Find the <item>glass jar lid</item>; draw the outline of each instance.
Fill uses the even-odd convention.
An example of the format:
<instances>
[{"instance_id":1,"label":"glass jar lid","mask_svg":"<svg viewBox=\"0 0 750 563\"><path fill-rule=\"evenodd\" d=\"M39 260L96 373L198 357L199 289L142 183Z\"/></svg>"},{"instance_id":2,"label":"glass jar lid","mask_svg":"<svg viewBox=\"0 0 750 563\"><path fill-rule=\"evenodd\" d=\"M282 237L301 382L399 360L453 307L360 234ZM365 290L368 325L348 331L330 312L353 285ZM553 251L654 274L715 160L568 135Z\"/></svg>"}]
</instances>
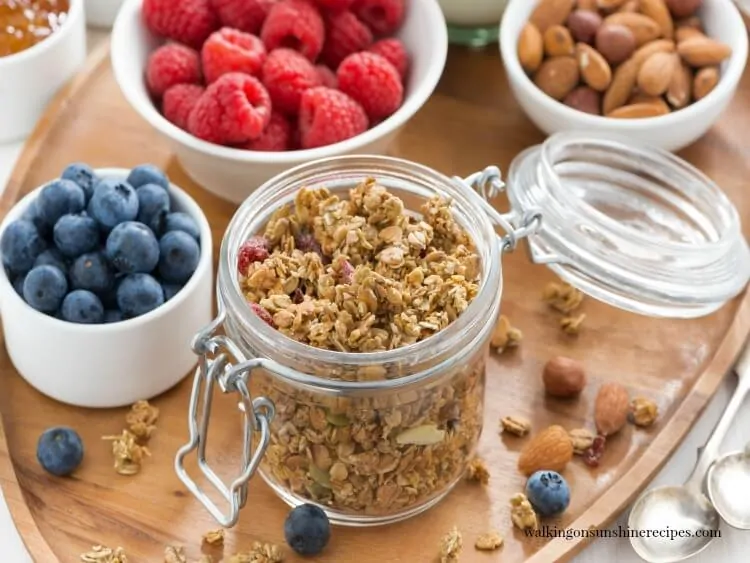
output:
<instances>
[{"instance_id":1,"label":"glass jar lid","mask_svg":"<svg viewBox=\"0 0 750 563\"><path fill-rule=\"evenodd\" d=\"M513 210L518 217L532 209L541 209L542 223L527 239L533 262L547 264L560 278L595 298L619 308L646 315L677 318L692 318L709 314L743 291L750 278L750 250L741 230L739 214L731 202L715 183L693 166L666 151L633 143L628 140L575 132L563 132L551 136L541 145L529 148L516 157L509 170L507 192Z\"/></svg>"}]
</instances>

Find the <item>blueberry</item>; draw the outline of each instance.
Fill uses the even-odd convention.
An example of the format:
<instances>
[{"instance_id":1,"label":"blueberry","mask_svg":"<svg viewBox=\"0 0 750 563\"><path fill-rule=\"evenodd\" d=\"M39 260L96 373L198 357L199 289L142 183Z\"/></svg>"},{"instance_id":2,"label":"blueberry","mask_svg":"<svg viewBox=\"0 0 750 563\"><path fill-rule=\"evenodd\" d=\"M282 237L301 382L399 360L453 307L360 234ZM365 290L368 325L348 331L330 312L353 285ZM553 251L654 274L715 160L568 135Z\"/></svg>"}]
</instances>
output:
<instances>
[{"instance_id":1,"label":"blueberry","mask_svg":"<svg viewBox=\"0 0 750 563\"><path fill-rule=\"evenodd\" d=\"M47 245L34 224L26 220L21 219L10 223L3 233L0 242L0 250L3 264L13 273L20 274L26 273L32 268L37 256L45 250Z\"/></svg>"},{"instance_id":2,"label":"blueberry","mask_svg":"<svg viewBox=\"0 0 750 563\"><path fill-rule=\"evenodd\" d=\"M558 473L553 471L538 471L530 476L526 484L525 493L529 501L537 512L542 516L554 516L560 514L566 510L570 501L570 490L568 485L564 478Z\"/></svg>"},{"instance_id":3,"label":"blueberry","mask_svg":"<svg viewBox=\"0 0 750 563\"><path fill-rule=\"evenodd\" d=\"M84 191L80 186L71 180L64 179L60 179L47 184L40 192L36 202L36 212L41 220L50 227L54 226L60 217L67 214L78 214L84 210L86 204Z\"/></svg>"},{"instance_id":4,"label":"blueberry","mask_svg":"<svg viewBox=\"0 0 750 563\"><path fill-rule=\"evenodd\" d=\"M65 258L58 249L53 247L44 251L38 255L34 262L33 267L44 265L49 265L54 266L64 272L68 271L68 265Z\"/></svg>"},{"instance_id":5,"label":"blueberry","mask_svg":"<svg viewBox=\"0 0 750 563\"><path fill-rule=\"evenodd\" d=\"M82 462L84 451L81 438L73 429L65 427L55 427L47 429L40 437L37 446L37 460L44 469L55 476L67 476L77 469Z\"/></svg>"},{"instance_id":6,"label":"blueberry","mask_svg":"<svg viewBox=\"0 0 750 563\"><path fill-rule=\"evenodd\" d=\"M96 221L92 217L81 215L73 215L69 214L61 217L54 226L53 233L54 242L61 253L70 258L74 258L91 251L95 250L100 244L99 237L99 229Z\"/></svg>"},{"instance_id":7,"label":"blueberry","mask_svg":"<svg viewBox=\"0 0 750 563\"><path fill-rule=\"evenodd\" d=\"M27 208L22 215L22 219L32 222L36 227L41 236L47 238L52 232L52 225L48 225L39 215L36 209L37 202L35 199Z\"/></svg>"},{"instance_id":8,"label":"blueberry","mask_svg":"<svg viewBox=\"0 0 750 563\"><path fill-rule=\"evenodd\" d=\"M17 294L23 299L23 283L24 285L26 275L19 275L12 281L12 285Z\"/></svg>"},{"instance_id":9,"label":"blueberry","mask_svg":"<svg viewBox=\"0 0 750 563\"><path fill-rule=\"evenodd\" d=\"M187 233L197 240L200 240L200 230L195 220L189 215L183 212L174 212L168 214L165 219L164 232L178 231L182 231Z\"/></svg>"},{"instance_id":10,"label":"blueberry","mask_svg":"<svg viewBox=\"0 0 750 563\"><path fill-rule=\"evenodd\" d=\"M84 192L86 203L90 200L93 194L95 184L99 181L93 169L85 163L71 163L62 173L61 178L73 181L74 182L81 187Z\"/></svg>"},{"instance_id":11,"label":"blueberry","mask_svg":"<svg viewBox=\"0 0 750 563\"><path fill-rule=\"evenodd\" d=\"M72 289L84 289L102 295L106 294L114 285L114 273L109 263L102 252L92 252L80 256L75 260L70 268L69 275Z\"/></svg>"},{"instance_id":12,"label":"blueberry","mask_svg":"<svg viewBox=\"0 0 750 563\"><path fill-rule=\"evenodd\" d=\"M166 217L170 210L170 199L166 190L162 187L155 184L146 184L136 189L139 202L139 209L137 220L148 226L155 233L159 233L163 232Z\"/></svg>"},{"instance_id":13,"label":"blueberry","mask_svg":"<svg viewBox=\"0 0 750 563\"><path fill-rule=\"evenodd\" d=\"M68 290L68 284L64 273L56 267L48 265L43 265L34 268L28 273L25 279L23 289L23 295L26 302L34 309L47 313L54 313L60 306Z\"/></svg>"},{"instance_id":14,"label":"blueberry","mask_svg":"<svg viewBox=\"0 0 750 563\"><path fill-rule=\"evenodd\" d=\"M99 298L93 293L87 290L77 289L65 296L62 304L61 311L63 320L70 322L82 324L95 324L102 323L104 319L104 308Z\"/></svg>"},{"instance_id":15,"label":"blueberry","mask_svg":"<svg viewBox=\"0 0 750 563\"><path fill-rule=\"evenodd\" d=\"M165 301L169 301L172 298L181 290L183 286L178 284L162 284L163 289L164 293Z\"/></svg>"},{"instance_id":16,"label":"blueberry","mask_svg":"<svg viewBox=\"0 0 750 563\"><path fill-rule=\"evenodd\" d=\"M151 275L140 273L136 273L124 277L119 286L117 292L117 298L118 306L124 316L130 318L142 315L158 307L164 303L164 294L161 285Z\"/></svg>"},{"instance_id":17,"label":"blueberry","mask_svg":"<svg viewBox=\"0 0 750 563\"><path fill-rule=\"evenodd\" d=\"M111 286L106 291L98 293L105 309L118 309L117 298L117 291L121 282L127 275L115 273L113 279Z\"/></svg>"},{"instance_id":18,"label":"blueberry","mask_svg":"<svg viewBox=\"0 0 750 563\"><path fill-rule=\"evenodd\" d=\"M104 323L107 324L119 322L123 321L124 317L121 311L117 309L109 309L104 312Z\"/></svg>"},{"instance_id":19,"label":"blueberry","mask_svg":"<svg viewBox=\"0 0 750 563\"><path fill-rule=\"evenodd\" d=\"M143 224L135 221L127 221L116 226L107 237L106 244L106 253L107 257L115 268L122 273L150 273L158 265L160 253L159 243L151 230Z\"/></svg>"},{"instance_id":20,"label":"blueberry","mask_svg":"<svg viewBox=\"0 0 750 563\"><path fill-rule=\"evenodd\" d=\"M160 253L159 262L159 272L163 280L168 283L183 283L187 281L196 269L200 256L200 247L193 237L182 231L172 231L165 234L159 242Z\"/></svg>"},{"instance_id":21,"label":"blueberry","mask_svg":"<svg viewBox=\"0 0 750 563\"><path fill-rule=\"evenodd\" d=\"M304 556L318 555L328 543L330 536L330 523L324 511L315 505L309 504L303 504L293 509L286 518L284 526L285 539L289 546L297 553Z\"/></svg>"},{"instance_id":22,"label":"blueberry","mask_svg":"<svg viewBox=\"0 0 750 563\"><path fill-rule=\"evenodd\" d=\"M138 213L138 198L134 188L126 182L106 177L96 184L92 198L89 202L87 210L88 214L96 220L103 229L107 231L124 222L134 220Z\"/></svg>"},{"instance_id":23,"label":"blueberry","mask_svg":"<svg viewBox=\"0 0 750 563\"><path fill-rule=\"evenodd\" d=\"M136 189L147 184L155 184L169 191L169 180L165 173L159 168L152 164L142 164L132 169L127 178L128 183Z\"/></svg>"}]
</instances>

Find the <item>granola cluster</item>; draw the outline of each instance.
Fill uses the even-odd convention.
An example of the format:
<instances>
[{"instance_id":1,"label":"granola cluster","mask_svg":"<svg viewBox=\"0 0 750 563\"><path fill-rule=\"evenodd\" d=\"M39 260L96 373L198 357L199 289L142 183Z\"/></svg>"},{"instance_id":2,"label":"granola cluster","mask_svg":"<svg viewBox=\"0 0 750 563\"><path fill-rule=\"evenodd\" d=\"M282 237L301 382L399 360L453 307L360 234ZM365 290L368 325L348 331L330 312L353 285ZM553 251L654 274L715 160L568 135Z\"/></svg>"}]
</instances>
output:
<instances>
[{"instance_id":1,"label":"granola cluster","mask_svg":"<svg viewBox=\"0 0 750 563\"><path fill-rule=\"evenodd\" d=\"M146 401L137 401L125 417L127 428L119 435L104 436L102 440L112 441L112 452L114 460L114 468L117 473L127 476L131 476L140 472L141 466L145 457L150 456L150 452L146 445L156 427L155 424L159 416L159 410Z\"/></svg>"},{"instance_id":2,"label":"granola cluster","mask_svg":"<svg viewBox=\"0 0 750 563\"><path fill-rule=\"evenodd\" d=\"M263 236L247 243L252 252L242 254L239 264L240 283L248 301L259 306L270 315L273 325L286 336L314 347L345 352L375 352L395 349L426 339L448 326L465 310L479 291L480 260L469 234L454 220L449 202L437 196L425 201L418 216L408 213L402 200L370 178L350 190L348 199L342 199L325 188L299 190L293 206L285 206L276 211L266 226Z\"/></svg>"}]
</instances>

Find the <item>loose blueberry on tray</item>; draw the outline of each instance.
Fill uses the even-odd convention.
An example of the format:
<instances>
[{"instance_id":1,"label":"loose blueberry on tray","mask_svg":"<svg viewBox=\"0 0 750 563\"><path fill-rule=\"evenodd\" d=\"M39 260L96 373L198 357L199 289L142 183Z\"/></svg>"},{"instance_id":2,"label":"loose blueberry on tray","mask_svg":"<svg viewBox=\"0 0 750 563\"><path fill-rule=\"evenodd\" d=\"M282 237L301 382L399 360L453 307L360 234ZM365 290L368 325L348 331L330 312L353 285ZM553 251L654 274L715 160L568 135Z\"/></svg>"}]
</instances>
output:
<instances>
[{"instance_id":1,"label":"loose blueberry on tray","mask_svg":"<svg viewBox=\"0 0 750 563\"><path fill-rule=\"evenodd\" d=\"M548 517L558 515L566 510L570 502L570 489L565 479L558 473L554 471L538 471L531 475L526 484L526 495L529 501L537 512L542 516Z\"/></svg>"},{"instance_id":2,"label":"loose blueberry on tray","mask_svg":"<svg viewBox=\"0 0 750 563\"><path fill-rule=\"evenodd\" d=\"M37 446L37 460L46 471L57 476L67 476L74 472L80 465L83 459L84 451L82 440L75 430L65 427L55 427L47 429L40 437Z\"/></svg>"},{"instance_id":3,"label":"loose blueberry on tray","mask_svg":"<svg viewBox=\"0 0 750 563\"><path fill-rule=\"evenodd\" d=\"M311 556L319 554L326 546L330 538L330 523L327 516L323 510L313 504L303 504L293 509L287 517L284 526L285 539L289 546L297 553L304 556Z\"/></svg>"},{"instance_id":4,"label":"loose blueberry on tray","mask_svg":"<svg viewBox=\"0 0 750 563\"><path fill-rule=\"evenodd\" d=\"M200 258L200 232L196 221L186 213L173 210L168 177L155 165L144 164L132 169L126 178L98 177L93 169L85 163L72 163L64 170L61 178L51 182L44 187L20 219L8 225L0 240L0 251L5 270L16 292L34 309L59 319L80 324L114 323L148 313L176 295L195 272Z\"/></svg>"}]
</instances>

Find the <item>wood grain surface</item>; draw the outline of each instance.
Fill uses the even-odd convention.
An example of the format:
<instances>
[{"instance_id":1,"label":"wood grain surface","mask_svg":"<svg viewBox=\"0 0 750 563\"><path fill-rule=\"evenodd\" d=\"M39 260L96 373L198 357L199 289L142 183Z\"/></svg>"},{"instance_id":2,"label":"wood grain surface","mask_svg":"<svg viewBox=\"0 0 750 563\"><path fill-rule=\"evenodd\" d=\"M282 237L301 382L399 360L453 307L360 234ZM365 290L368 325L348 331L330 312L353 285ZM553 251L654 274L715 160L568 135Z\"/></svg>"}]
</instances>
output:
<instances>
[{"instance_id":1,"label":"wood grain surface","mask_svg":"<svg viewBox=\"0 0 750 563\"><path fill-rule=\"evenodd\" d=\"M575 340L560 334L556 318L539 299L542 287L553 278L548 269L530 264L522 251L506 257L503 310L526 335L519 350L491 357L488 366L485 429L478 449L492 472L488 487L463 482L438 506L408 521L383 528L365 529L336 528L325 554L311 561L378 563L435 561L441 536L456 525L465 538L461 562L539 563L566 560L584 546L587 539L528 539L511 525L507 500L522 488L525 480L516 470L517 455L525 440L498 436L498 418L512 414L530 418L536 431L554 422L570 429L592 425L591 414L597 386L612 379L625 383L633 395L649 396L659 404L662 417L648 432L628 427L611 441L601 467L594 471L576 460L565 471L573 490L571 506L562 518L545 524L576 529L602 527L612 520L653 476L684 437L731 366L750 329L750 298L745 294L706 319L683 321L650 319L619 311L589 299L584 303L585 329ZM25 543L36 562L77 562L80 553L94 544L124 547L133 562L160 563L165 544L185 545L188 561L199 558L201 534L216 527L206 510L187 493L173 471L174 453L187 439L188 380L154 401L163 413L151 445L153 454L137 477L122 477L113 472L110 446L100 436L122 430L125 409L95 411L67 407L38 394L19 377L4 350L0 354L0 484ZM129 108L113 80L105 46L92 56L85 71L58 96L28 142L0 204L3 215L21 195L55 176L72 160L83 160L94 166L130 166L149 161L165 167L172 180L186 189L209 215L217 248L234 208L192 183L174 160L165 141ZM525 117L511 95L497 54L452 49L439 90L413 119L391 149L393 154L423 163L449 174L466 175L493 163L505 171L517 152L544 139ZM731 108L706 137L680 154L718 182L741 211L746 233L750 224L749 155L744 140L750 127L750 75L746 74ZM289 508L257 477L237 528L228 531L224 555L247 548L253 540L283 544L283 521ZM72 478L58 480L43 473L35 459L36 438L47 426L67 424L79 430L86 444L85 462ZM545 399L540 378L541 367L548 358L561 353L584 361L590 383L578 401ZM225 447L220 453L222 468L230 472L239 455L239 429L232 399L219 397L228 408L214 410L212 437ZM479 553L472 547L477 535L495 528L507 538L499 552ZM286 561L302 561L285 548Z\"/></svg>"}]
</instances>

